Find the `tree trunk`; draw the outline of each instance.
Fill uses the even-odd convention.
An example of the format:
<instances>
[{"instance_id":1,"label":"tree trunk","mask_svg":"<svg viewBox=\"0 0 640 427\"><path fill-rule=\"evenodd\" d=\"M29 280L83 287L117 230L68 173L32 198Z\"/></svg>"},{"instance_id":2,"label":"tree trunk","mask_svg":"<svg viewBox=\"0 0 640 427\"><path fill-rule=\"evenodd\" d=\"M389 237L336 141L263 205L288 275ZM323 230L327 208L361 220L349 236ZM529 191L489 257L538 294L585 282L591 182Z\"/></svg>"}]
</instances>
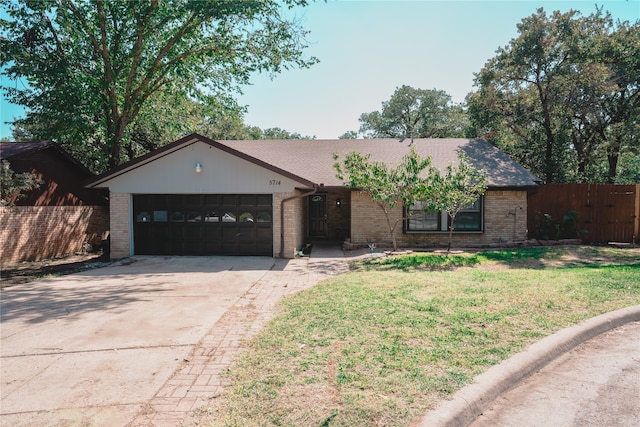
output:
<instances>
[{"instance_id":1,"label":"tree trunk","mask_svg":"<svg viewBox=\"0 0 640 427\"><path fill-rule=\"evenodd\" d=\"M450 252L452 240L452 236L454 228L453 224L454 222L455 216L453 216L449 215L449 216L451 223L449 227L448 243L447 250L447 256Z\"/></svg>"},{"instance_id":2,"label":"tree trunk","mask_svg":"<svg viewBox=\"0 0 640 427\"><path fill-rule=\"evenodd\" d=\"M549 107L549 102L547 98L548 92L547 94L544 90L538 74L538 81L536 85L538 92L539 99L541 104L543 119L543 125L546 138L545 151L545 183L554 183L554 173L553 150L555 143L555 136L553 132L552 125L551 115Z\"/></svg>"},{"instance_id":3,"label":"tree trunk","mask_svg":"<svg viewBox=\"0 0 640 427\"><path fill-rule=\"evenodd\" d=\"M110 151L109 166L111 168L115 167L120 165L122 156L124 134L127 123L122 116L115 121L115 127L113 135L111 135L109 139L111 147Z\"/></svg>"},{"instance_id":4,"label":"tree trunk","mask_svg":"<svg viewBox=\"0 0 640 427\"><path fill-rule=\"evenodd\" d=\"M389 212L385 210L384 212L385 214L386 221L388 226L392 244L393 252L397 251L397 243L395 233L395 226L392 226L389 214Z\"/></svg>"},{"instance_id":5,"label":"tree trunk","mask_svg":"<svg viewBox=\"0 0 640 427\"><path fill-rule=\"evenodd\" d=\"M607 155L608 162L609 168L608 167L607 183L614 185L617 174L617 167L619 156L618 152L614 152L616 153L611 153Z\"/></svg>"}]
</instances>

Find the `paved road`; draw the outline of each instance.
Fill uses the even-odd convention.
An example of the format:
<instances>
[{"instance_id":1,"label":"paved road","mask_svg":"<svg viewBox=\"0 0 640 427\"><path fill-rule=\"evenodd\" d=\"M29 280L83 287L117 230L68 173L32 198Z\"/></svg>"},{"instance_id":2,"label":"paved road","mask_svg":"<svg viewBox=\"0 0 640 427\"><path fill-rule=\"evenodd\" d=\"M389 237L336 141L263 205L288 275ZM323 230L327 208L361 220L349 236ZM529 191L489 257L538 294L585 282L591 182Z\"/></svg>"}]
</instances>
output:
<instances>
[{"instance_id":1,"label":"paved road","mask_svg":"<svg viewBox=\"0 0 640 427\"><path fill-rule=\"evenodd\" d=\"M620 327L591 339L562 356L523 382L516 388L498 398L492 408L477 419L470 427L549 427L625 427L640 426L640 322L634 322Z\"/></svg>"}]
</instances>

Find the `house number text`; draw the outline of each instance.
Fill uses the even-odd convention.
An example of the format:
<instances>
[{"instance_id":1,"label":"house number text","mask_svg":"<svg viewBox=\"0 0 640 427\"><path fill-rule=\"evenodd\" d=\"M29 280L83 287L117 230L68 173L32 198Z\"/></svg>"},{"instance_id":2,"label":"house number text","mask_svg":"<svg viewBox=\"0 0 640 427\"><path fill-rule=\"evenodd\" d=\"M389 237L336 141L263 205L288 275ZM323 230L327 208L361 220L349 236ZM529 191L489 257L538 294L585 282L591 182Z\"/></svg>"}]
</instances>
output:
<instances>
[{"instance_id":1,"label":"house number text","mask_svg":"<svg viewBox=\"0 0 640 427\"><path fill-rule=\"evenodd\" d=\"M273 186L277 186L281 185L281 180L273 179L269 181L269 185Z\"/></svg>"}]
</instances>

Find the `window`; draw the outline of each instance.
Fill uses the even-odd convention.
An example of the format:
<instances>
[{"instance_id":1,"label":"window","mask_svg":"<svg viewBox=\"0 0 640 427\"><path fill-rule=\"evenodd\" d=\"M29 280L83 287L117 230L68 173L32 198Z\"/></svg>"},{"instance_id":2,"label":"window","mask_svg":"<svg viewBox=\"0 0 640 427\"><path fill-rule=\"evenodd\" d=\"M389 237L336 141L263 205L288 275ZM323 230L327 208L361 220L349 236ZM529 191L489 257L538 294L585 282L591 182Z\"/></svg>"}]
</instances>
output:
<instances>
[{"instance_id":1,"label":"window","mask_svg":"<svg viewBox=\"0 0 640 427\"><path fill-rule=\"evenodd\" d=\"M440 212L430 211L425 212L424 209L423 202L417 200L411 207L407 208L406 216L408 217L407 224L407 231L440 231Z\"/></svg>"},{"instance_id":2,"label":"window","mask_svg":"<svg viewBox=\"0 0 640 427\"><path fill-rule=\"evenodd\" d=\"M154 211L153 216L154 223L155 222L167 222L168 216L168 212L165 210L157 210L159 211Z\"/></svg>"},{"instance_id":3,"label":"window","mask_svg":"<svg viewBox=\"0 0 640 427\"><path fill-rule=\"evenodd\" d=\"M222 217L222 222L236 222L236 215L232 212L226 212Z\"/></svg>"},{"instance_id":4,"label":"window","mask_svg":"<svg viewBox=\"0 0 640 427\"><path fill-rule=\"evenodd\" d=\"M446 212L442 211L423 211L423 202L415 202L412 206L405 208L405 215L407 218L405 221L405 231L409 233L432 232L445 232L449 230L450 220ZM454 223L454 232L475 232L483 230L483 197L459 212L456 216Z\"/></svg>"},{"instance_id":5,"label":"window","mask_svg":"<svg viewBox=\"0 0 640 427\"><path fill-rule=\"evenodd\" d=\"M215 211L208 211L205 217L205 222L219 222L219 217Z\"/></svg>"},{"instance_id":6,"label":"window","mask_svg":"<svg viewBox=\"0 0 640 427\"><path fill-rule=\"evenodd\" d=\"M266 223L271 222L271 217L270 213L265 211L261 211L256 218L257 222L262 223Z\"/></svg>"},{"instance_id":7,"label":"window","mask_svg":"<svg viewBox=\"0 0 640 427\"><path fill-rule=\"evenodd\" d=\"M454 223L454 233L456 230L461 231L480 231L482 228L481 203L480 199L471 205L460 211L456 216Z\"/></svg>"},{"instance_id":8,"label":"window","mask_svg":"<svg viewBox=\"0 0 640 427\"><path fill-rule=\"evenodd\" d=\"M148 212L144 211L137 215L137 222L151 222L151 216Z\"/></svg>"},{"instance_id":9,"label":"window","mask_svg":"<svg viewBox=\"0 0 640 427\"><path fill-rule=\"evenodd\" d=\"M201 222L202 218L202 215L199 213L201 212L193 211L188 215L187 220L189 222Z\"/></svg>"},{"instance_id":10,"label":"window","mask_svg":"<svg viewBox=\"0 0 640 427\"><path fill-rule=\"evenodd\" d=\"M173 212L171 215L171 222L184 222L185 220L184 214L181 212Z\"/></svg>"},{"instance_id":11,"label":"window","mask_svg":"<svg viewBox=\"0 0 640 427\"><path fill-rule=\"evenodd\" d=\"M252 214L249 212L245 212L241 214L239 219L241 223L243 223L247 222L252 223L254 222L254 218Z\"/></svg>"}]
</instances>

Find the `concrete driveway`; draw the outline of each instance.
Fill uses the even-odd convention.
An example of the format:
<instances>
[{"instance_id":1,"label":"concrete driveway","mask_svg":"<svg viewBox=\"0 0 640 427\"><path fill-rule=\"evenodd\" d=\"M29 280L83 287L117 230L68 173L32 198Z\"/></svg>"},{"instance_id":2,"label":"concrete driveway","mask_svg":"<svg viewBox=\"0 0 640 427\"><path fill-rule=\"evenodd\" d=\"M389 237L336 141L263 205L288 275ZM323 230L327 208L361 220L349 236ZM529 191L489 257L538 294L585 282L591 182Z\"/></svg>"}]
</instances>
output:
<instances>
[{"instance_id":1,"label":"concrete driveway","mask_svg":"<svg viewBox=\"0 0 640 427\"><path fill-rule=\"evenodd\" d=\"M263 283L269 273L278 274L277 261L264 257L137 257L124 263L68 276L41 280L7 288L1 292L1 392L0 409L1 425L125 425L144 409L226 311L235 304L256 284Z\"/></svg>"}]
</instances>

